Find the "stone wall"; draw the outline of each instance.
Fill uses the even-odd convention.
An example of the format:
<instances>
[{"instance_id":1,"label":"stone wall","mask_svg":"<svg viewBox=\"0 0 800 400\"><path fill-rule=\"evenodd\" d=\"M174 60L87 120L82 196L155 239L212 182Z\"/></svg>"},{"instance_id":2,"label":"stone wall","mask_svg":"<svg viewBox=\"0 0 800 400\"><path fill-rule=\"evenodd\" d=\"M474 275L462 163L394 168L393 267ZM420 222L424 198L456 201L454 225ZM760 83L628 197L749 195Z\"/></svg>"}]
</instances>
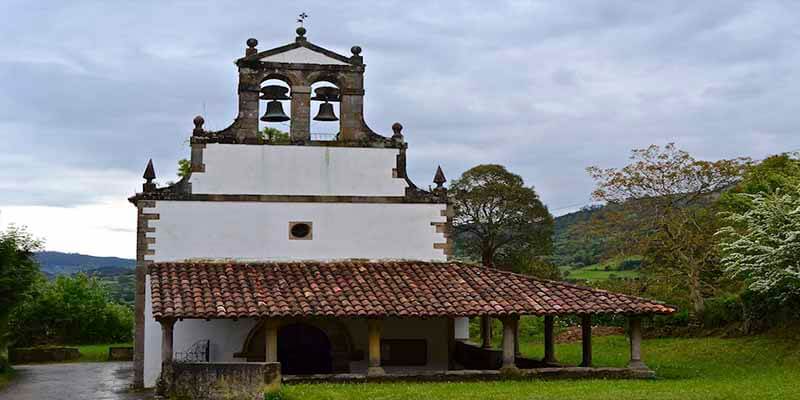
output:
<instances>
[{"instance_id":1,"label":"stone wall","mask_svg":"<svg viewBox=\"0 0 800 400\"><path fill-rule=\"evenodd\" d=\"M80 356L79 350L76 348L53 347L55 348L18 348L9 350L9 359L12 364L39 363L42 362L51 362L70 361L77 360Z\"/></svg>"},{"instance_id":2,"label":"stone wall","mask_svg":"<svg viewBox=\"0 0 800 400\"><path fill-rule=\"evenodd\" d=\"M173 363L171 372L162 371L162 379L157 390L167 398L180 399L206 399L210 400L257 399L264 399L264 393L277 392L280 388L281 380L280 363Z\"/></svg>"}]
</instances>

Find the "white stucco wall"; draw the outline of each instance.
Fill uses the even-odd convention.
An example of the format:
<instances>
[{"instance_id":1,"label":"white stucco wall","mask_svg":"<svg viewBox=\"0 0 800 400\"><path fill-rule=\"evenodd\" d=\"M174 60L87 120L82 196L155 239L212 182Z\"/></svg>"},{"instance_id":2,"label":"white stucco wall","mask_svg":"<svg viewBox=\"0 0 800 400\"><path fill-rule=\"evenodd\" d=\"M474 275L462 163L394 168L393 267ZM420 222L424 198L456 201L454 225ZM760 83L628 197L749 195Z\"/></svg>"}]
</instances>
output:
<instances>
[{"instance_id":1,"label":"white stucco wall","mask_svg":"<svg viewBox=\"0 0 800 400\"><path fill-rule=\"evenodd\" d=\"M404 196L407 185L404 179L393 178L393 170L396 166L396 158L399 153L398 149L307 146L208 144L203 153L204 173L192 173L190 180L194 194L242 194L297 195L362 196Z\"/></svg>"},{"instance_id":2,"label":"white stucco wall","mask_svg":"<svg viewBox=\"0 0 800 400\"><path fill-rule=\"evenodd\" d=\"M293 63L317 64L324 65L349 65L346 63L338 60L321 53L309 49L304 47L299 47L288 51L261 58L261 61L268 62Z\"/></svg>"},{"instance_id":3,"label":"white stucco wall","mask_svg":"<svg viewBox=\"0 0 800 400\"><path fill-rule=\"evenodd\" d=\"M154 211L160 215L160 219L151 221L149 226L157 228L146 236L157 239L150 247L156 254L147 258L156 261L176 261L195 258L254 260L291 260L362 258L373 259L447 260L444 251L432 248L434 243L443 243L447 240L442 233L437 233L431 222L444 222L447 218L441 215L446 206L442 204L304 203L157 201ZM311 240L289 240L289 221L311 221L313 231Z\"/></svg>"}]
</instances>

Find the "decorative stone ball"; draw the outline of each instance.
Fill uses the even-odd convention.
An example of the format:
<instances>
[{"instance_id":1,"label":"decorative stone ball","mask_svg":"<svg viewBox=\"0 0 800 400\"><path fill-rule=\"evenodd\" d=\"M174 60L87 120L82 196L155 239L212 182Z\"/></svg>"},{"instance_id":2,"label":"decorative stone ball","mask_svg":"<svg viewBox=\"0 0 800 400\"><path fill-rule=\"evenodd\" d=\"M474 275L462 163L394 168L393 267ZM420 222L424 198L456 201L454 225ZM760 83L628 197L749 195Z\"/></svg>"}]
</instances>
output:
<instances>
[{"instance_id":1,"label":"decorative stone ball","mask_svg":"<svg viewBox=\"0 0 800 400\"><path fill-rule=\"evenodd\" d=\"M395 122L392 126L392 131L393 129L394 136L402 136L401 130L402 132L403 127L399 122Z\"/></svg>"},{"instance_id":2,"label":"decorative stone ball","mask_svg":"<svg viewBox=\"0 0 800 400\"><path fill-rule=\"evenodd\" d=\"M358 56L362 51L361 47L359 46L353 46L351 49L352 54L356 56Z\"/></svg>"},{"instance_id":3,"label":"decorative stone ball","mask_svg":"<svg viewBox=\"0 0 800 400\"><path fill-rule=\"evenodd\" d=\"M196 128L202 128L202 126L204 123L205 122L203 117L199 115L193 119L193 122Z\"/></svg>"},{"instance_id":4,"label":"decorative stone ball","mask_svg":"<svg viewBox=\"0 0 800 400\"><path fill-rule=\"evenodd\" d=\"M304 36L306 33L307 32L305 28L301 26L296 29L296 34L297 32L298 36Z\"/></svg>"},{"instance_id":5,"label":"decorative stone ball","mask_svg":"<svg viewBox=\"0 0 800 400\"><path fill-rule=\"evenodd\" d=\"M255 48L258 44L258 40L254 38L249 38L246 42L247 46L251 48Z\"/></svg>"}]
</instances>

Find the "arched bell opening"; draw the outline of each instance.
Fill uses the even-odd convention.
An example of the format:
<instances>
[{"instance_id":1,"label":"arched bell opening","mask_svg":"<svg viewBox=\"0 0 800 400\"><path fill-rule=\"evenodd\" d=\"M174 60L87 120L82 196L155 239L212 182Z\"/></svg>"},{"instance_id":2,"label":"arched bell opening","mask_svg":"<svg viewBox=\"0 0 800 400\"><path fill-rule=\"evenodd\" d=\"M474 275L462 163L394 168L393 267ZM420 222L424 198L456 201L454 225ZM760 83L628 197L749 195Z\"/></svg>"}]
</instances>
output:
<instances>
[{"instance_id":1,"label":"arched bell opening","mask_svg":"<svg viewBox=\"0 0 800 400\"><path fill-rule=\"evenodd\" d=\"M264 111L260 117L259 131L263 132L266 127L273 128L285 133L280 135L274 134L265 135L264 139L271 141L281 141L288 140L288 132L290 131L291 109L291 91L289 81L275 75L266 79L261 83L259 99L260 105L259 109Z\"/></svg>"},{"instance_id":2,"label":"arched bell opening","mask_svg":"<svg viewBox=\"0 0 800 400\"><path fill-rule=\"evenodd\" d=\"M340 103L341 97L339 88L334 82L327 80L321 80L311 84L311 115L313 115L311 122L311 140L337 140L338 135L341 130L340 107Z\"/></svg>"}]
</instances>

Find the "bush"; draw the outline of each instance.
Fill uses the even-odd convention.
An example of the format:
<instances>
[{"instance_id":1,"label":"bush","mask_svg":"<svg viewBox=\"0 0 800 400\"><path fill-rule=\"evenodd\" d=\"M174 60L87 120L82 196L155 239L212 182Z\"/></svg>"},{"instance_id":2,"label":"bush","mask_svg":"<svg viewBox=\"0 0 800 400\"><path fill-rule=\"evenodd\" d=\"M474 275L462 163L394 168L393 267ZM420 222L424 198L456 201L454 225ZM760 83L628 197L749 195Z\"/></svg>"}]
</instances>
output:
<instances>
[{"instance_id":1,"label":"bush","mask_svg":"<svg viewBox=\"0 0 800 400\"><path fill-rule=\"evenodd\" d=\"M719 328L724 327L733 323L741 322L743 318L743 309L742 302L738 295L727 294L729 295L706 299L705 304L705 310L702 316L703 326L707 328Z\"/></svg>"},{"instance_id":2,"label":"bush","mask_svg":"<svg viewBox=\"0 0 800 400\"><path fill-rule=\"evenodd\" d=\"M12 311L10 323L10 331L18 346L30 346L52 344L80 344L126 342L132 339L134 319L132 310L127 306L116 304L110 301L108 292L101 282L95 278L80 274L72 277L58 277L55 281L41 282L34 288L32 296Z\"/></svg>"}]
</instances>

